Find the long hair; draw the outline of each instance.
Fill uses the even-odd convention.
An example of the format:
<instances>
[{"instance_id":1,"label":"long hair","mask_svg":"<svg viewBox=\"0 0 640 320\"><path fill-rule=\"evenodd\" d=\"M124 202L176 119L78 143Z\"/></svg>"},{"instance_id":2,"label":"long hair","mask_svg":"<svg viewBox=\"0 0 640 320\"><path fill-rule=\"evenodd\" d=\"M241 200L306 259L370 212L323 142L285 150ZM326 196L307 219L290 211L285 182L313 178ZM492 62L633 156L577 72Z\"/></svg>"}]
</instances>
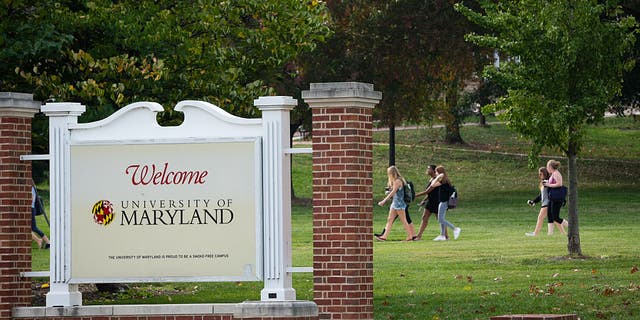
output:
<instances>
[{"instance_id":1,"label":"long hair","mask_svg":"<svg viewBox=\"0 0 640 320\"><path fill-rule=\"evenodd\" d=\"M443 174L441 181L442 184L447 184L451 185L452 184L450 179L447 174L445 168L442 166L437 166L436 169L436 173L441 174Z\"/></svg>"},{"instance_id":2,"label":"long hair","mask_svg":"<svg viewBox=\"0 0 640 320\"><path fill-rule=\"evenodd\" d=\"M396 166L391 166L387 168L388 182L388 187L393 187L393 184L396 179L400 179L403 183L403 185L406 183L404 179L401 175L399 171Z\"/></svg>"},{"instance_id":3,"label":"long hair","mask_svg":"<svg viewBox=\"0 0 640 320\"><path fill-rule=\"evenodd\" d=\"M542 178L540 182L540 188L542 189L543 187L542 180L548 180L550 177L550 175L546 167L540 167L538 170L539 173L542 173Z\"/></svg>"}]
</instances>

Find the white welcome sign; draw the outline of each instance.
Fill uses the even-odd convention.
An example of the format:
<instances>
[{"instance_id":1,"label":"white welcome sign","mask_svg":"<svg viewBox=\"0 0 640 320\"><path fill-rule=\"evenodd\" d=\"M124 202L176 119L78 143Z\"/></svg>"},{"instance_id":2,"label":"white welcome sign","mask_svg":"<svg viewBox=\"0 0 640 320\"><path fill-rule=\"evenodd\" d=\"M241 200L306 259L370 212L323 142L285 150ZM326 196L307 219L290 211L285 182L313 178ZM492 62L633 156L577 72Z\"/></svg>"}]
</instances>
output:
<instances>
[{"instance_id":1,"label":"white welcome sign","mask_svg":"<svg viewBox=\"0 0 640 320\"><path fill-rule=\"evenodd\" d=\"M108 281L112 282L153 281L224 281L261 280L261 239L257 237L261 219L261 184L260 139L244 141L212 141L196 143L183 143L71 145L71 223L72 227L71 282L85 282Z\"/></svg>"},{"instance_id":2,"label":"white welcome sign","mask_svg":"<svg viewBox=\"0 0 640 320\"><path fill-rule=\"evenodd\" d=\"M47 298L47 306L81 305L81 295L77 290L78 283L172 281L264 281L265 286L261 294L263 300L295 300L295 292L291 287L290 206L290 175L288 143L289 112L298 102L290 97L262 97L254 102L263 114L262 119L238 118L209 103L198 101L182 101L174 109L184 113L183 124L173 127L161 127L155 116L164 109L158 103L142 102L128 105L107 118L97 122L78 124L76 119L86 108L78 103L47 103L41 110L50 118L51 234L55 249L51 251L51 288Z\"/></svg>"}]
</instances>

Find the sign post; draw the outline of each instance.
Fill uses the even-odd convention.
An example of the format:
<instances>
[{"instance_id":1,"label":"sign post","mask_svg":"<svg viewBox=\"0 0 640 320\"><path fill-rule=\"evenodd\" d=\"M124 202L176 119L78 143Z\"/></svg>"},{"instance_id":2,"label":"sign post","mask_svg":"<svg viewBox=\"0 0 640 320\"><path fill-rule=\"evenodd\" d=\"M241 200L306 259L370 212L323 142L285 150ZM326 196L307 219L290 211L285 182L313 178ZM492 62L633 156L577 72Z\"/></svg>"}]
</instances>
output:
<instances>
[{"instance_id":1,"label":"sign post","mask_svg":"<svg viewBox=\"0 0 640 320\"><path fill-rule=\"evenodd\" d=\"M295 291L292 287L292 274L288 270L292 267L291 248L291 170L290 154L285 151L290 147L289 136L290 112L297 104L297 100L290 97L261 97L253 102L262 112L264 145L263 176L264 202L264 271L264 288L261 292L261 301L281 301L296 300Z\"/></svg>"},{"instance_id":2,"label":"sign post","mask_svg":"<svg viewBox=\"0 0 640 320\"><path fill-rule=\"evenodd\" d=\"M51 245L50 258L50 289L46 296L46 307L61 306L77 306L82 304L82 297L77 285L68 283L70 275L70 248L69 244L70 234L69 226L71 214L70 201L70 150L68 141L70 134L69 127L77 124L77 119L85 110L85 106L78 103L46 103L40 110L49 117L49 148L51 156L50 161L50 213L51 217L50 232Z\"/></svg>"}]
</instances>

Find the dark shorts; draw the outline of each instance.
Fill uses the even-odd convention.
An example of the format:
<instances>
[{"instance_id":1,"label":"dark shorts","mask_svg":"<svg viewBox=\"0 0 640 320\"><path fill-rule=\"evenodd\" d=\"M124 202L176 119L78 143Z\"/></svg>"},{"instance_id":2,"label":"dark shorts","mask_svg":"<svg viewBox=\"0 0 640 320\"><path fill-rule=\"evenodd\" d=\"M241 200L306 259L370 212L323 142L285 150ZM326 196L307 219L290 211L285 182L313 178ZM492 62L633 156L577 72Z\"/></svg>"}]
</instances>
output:
<instances>
[{"instance_id":1,"label":"dark shorts","mask_svg":"<svg viewBox=\"0 0 640 320\"><path fill-rule=\"evenodd\" d=\"M426 209L431 213L433 213L437 215L438 211L438 208L439 204L436 200L436 202L427 202L427 204Z\"/></svg>"}]
</instances>

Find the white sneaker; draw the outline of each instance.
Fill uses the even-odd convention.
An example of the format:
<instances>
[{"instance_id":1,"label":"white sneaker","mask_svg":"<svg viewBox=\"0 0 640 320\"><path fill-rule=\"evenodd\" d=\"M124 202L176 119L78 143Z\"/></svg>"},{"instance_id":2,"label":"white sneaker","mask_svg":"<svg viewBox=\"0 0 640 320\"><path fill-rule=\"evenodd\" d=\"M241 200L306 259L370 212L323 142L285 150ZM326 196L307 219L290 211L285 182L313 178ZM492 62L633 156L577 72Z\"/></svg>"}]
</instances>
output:
<instances>
[{"instance_id":1,"label":"white sneaker","mask_svg":"<svg viewBox=\"0 0 640 320\"><path fill-rule=\"evenodd\" d=\"M447 240L445 236L441 235L438 236L432 240L436 241L445 241Z\"/></svg>"},{"instance_id":2,"label":"white sneaker","mask_svg":"<svg viewBox=\"0 0 640 320\"><path fill-rule=\"evenodd\" d=\"M527 236L528 236L532 237L537 235L533 232L528 232L524 234Z\"/></svg>"},{"instance_id":3,"label":"white sneaker","mask_svg":"<svg viewBox=\"0 0 640 320\"><path fill-rule=\"evenodd\" d=\"M454 239L458 239L459 236L461 232L461 228L457 227L454 230Z\"/></svg>"}]
</instances>

